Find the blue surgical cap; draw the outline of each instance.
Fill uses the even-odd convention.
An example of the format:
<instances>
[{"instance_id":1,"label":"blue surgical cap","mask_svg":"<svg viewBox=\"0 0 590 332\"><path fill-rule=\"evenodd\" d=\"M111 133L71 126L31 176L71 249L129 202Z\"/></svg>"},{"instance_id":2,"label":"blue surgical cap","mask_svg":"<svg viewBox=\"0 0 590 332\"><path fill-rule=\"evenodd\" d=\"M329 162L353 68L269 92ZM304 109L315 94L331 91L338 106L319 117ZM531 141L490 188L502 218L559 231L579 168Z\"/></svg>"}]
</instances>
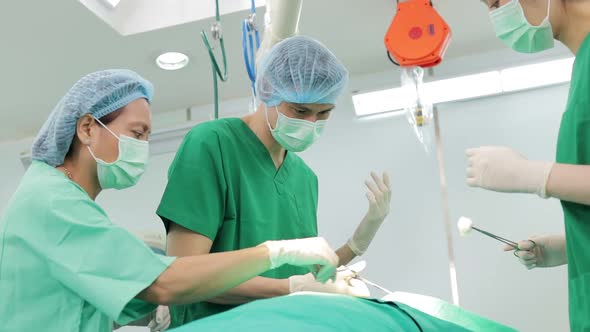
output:
<instances>
[{"instance_id":1,"label":"blue surgical cap","mask_svg":"<svg viewBox=\"0 0 590 332\"><path fill-rule=\"evenodd\" d=\"M42 161L52 166L62 165L75 135L78 119L84 115L89 114L99 119L123 107L137 99L144 98L150 103L153 95L153 85L133 71L120 69L114 69L95 72L87 75L80 79L66 94L59 102L52 112L35 139L32 150L32 159Z\"/></svg>"},{"instance_id":2,"label":"blue surgical cap","mask_svg":"<svg viewBox=\"0 0 590 332\"><path fill-rule=\"evenodd\" d=\"M275 106L283 102L307 104L334 104L348 82L348 72L341 62L323 45L312 38L301 36L296 36L284 40L276 44L262 58L258 68L256 83L256 89L259 100L269 106Z\"/></svg>"}]
</instances>

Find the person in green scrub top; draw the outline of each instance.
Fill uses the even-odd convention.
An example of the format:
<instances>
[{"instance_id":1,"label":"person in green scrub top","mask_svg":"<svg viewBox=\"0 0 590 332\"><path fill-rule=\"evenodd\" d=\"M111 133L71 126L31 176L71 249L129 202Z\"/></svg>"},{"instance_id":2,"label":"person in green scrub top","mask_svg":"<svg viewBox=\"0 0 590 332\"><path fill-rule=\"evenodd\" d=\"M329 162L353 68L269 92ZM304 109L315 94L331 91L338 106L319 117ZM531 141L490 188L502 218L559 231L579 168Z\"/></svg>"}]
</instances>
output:
<instances>
[{"instance_id":1,"label":"person in green scrub top","mask_svg":"<svg viewBox=\"0 0 590 332\"><path fill-rule=\"evenodd\" d=\"M112 330L113 321L123 325L150 313L160 304L182 304L203 300L216 295L270 269L286 264L313 268L319 283L334 277L338 258L322 238L312 238L284 241L268 241L257 247L229 253L177 258L157 255L145 244L126 230L111 223L106 213L94 200L103 189L123 189L134 185L143 173L149 157L148 142L151 124L149 103L152 97L152 84L133 72L126 70L106 70L87 75L75 84L56 106L34 141L32 155L33 161L0 219L0 315L2 332L44 331L69 331L104 332Z\"/></svg>"},{"instance_id":2,"label":"person in green scrub top","mask_svg":"<svg viewBox=\"0 0 590 332\"><path fill-rule=\"evenodd\" d=\"M339 96L347 84L348 74L341 62L322 44L310 37L296 36L284 40L272 47L259 63L256 81L256 92L260 103L257 111L242 118L227 118L199 124L186 135L169 170L168 183L157 211L168 233L168 254L174 256L196 255L242 249L262 241L317 236L318 179L316 175L295 152L303 151L313 144L321 135ZM317 284L307 270L293 266L285 266L268 272L208 301L171 308L172 326L177 326L230 309L238 305L258 299L280 296L299 291L327 292L363 296L359 289L340 283ZM391 198L389 178L386 174L382 177L373 173L371 181L367 181L369 206L368 212L348 242L337 251L340 263L344 265L365 252L388 212Z\"/></svg>"},{"instance_id":3,"label":"person in green scrub top","mask_svg":"<svg viewBox=\"0 0 590 332\"><path fill-rule=\"evenodd\" d=\"M575 56L568 101L562 117L557 144L556 162L530 161L510 148L493 146L468 149L466 153L468 157L467 180L468 185L501 192L516 193L533 193L545 198L553 197L560 200L563 208L565 225L565 236L546 236L535 239L536 248L530 240L520 244L517 254L528 267L543 267L568 263L569 303L570 326L572 331L590 331L590 231L590 18L590 0L484 0L490 9L490 16L498 37L516 51L529 54L553 48L555 38L568 47Z\"/></svg>"}]
</instances>

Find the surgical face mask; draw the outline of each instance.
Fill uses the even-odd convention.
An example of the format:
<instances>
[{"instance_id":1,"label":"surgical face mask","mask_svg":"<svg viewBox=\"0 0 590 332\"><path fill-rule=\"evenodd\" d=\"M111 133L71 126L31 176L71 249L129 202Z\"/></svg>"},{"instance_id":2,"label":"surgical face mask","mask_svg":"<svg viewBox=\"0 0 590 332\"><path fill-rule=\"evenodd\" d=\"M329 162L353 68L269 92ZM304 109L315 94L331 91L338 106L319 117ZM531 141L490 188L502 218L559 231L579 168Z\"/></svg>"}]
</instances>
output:
<instances>
[{"instance_id":1,"label":"surgical face mask","mask_svg":"<svg viewBox=\"0 0 590 332\"><path fill-rule=\"evenodd\" d=\"M514 50L523 53L534 53L553 48L554 46L554 39L551 25L549 21L549 17L551 0L548 0L547 16L539 26L534 26L529 23L524 14L524 10L520 4L519 0L512 0L512 1L490 12L490 17L495 29L497 37Z\"/></svg>"},{"instance_id":2,"label":"surgical face mask","mask_svg":"<svg viewBox=\"0 0 590 332\"><path fill-rule=\"evenodd\" d=\"M278 115L276 125L274 129L271 127L268 117L268 109L265 105L267 124L275 140L288 151L297 152L303 151L313 144L321 135L327 122L326 120L318 120L314 122L300 119L290 118L279 112L277 107L275 106Z\"/></svg>"},{"instance_id":3,"label":"surgical face mask","mask_svg":"<svg viewBox=\"0 0 590 332\"><path fill-rule=\"evenodd\" d=\"M97 170L98 178L101 188L106 189L124 189L135 185L144 172L149 159L149 143L146 141L138 140L124 135L118 136L115 134L99 120L95 118L97 122L110 132L112 135L118 139L119 154L117 160L111 163L108 163L96 157L88 145L87 147L97 164Z\"/></svg>"}]
</instances>

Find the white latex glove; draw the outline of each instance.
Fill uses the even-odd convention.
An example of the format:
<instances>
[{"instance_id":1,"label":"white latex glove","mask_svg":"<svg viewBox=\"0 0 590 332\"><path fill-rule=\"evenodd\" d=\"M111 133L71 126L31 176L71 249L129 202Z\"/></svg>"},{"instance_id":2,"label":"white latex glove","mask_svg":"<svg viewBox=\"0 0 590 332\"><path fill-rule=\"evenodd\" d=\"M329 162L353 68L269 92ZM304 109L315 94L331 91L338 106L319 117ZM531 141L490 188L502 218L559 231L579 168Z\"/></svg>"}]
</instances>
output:
<instances>
[{"instance_id":1,"label":"white latex glove","mask_svg":"<svg viewBox=\"0 0 590 332\"><path fill-rule=\"evenodd\" d=\"M534 193L546 199L546 186L553 164L552 162L534 161L528 160L512 149L505 147L486 146L486 147L475 148L466 150L466 154L468 158L467 177L467 183L469 186L482 188L500 192L519 193Z\"/></svg>"},{"instance_id":2,"label":"white latex glove","mask_svg":"<svg viewBox=\"0 0 590 332\"><path fill-rule=\"evenodd\" d=\"M169 310L168 306L158 306L155 316L148 325L150 332L155 332L166 331L170 325L171 321Z\"/></svg>"},{"instance_id":3,"label":"white latex glove","mask_svg":"<svg viewBox=\"0 0 590 332\"><path fill-rule=\"evenodd\" d=\"M335 272L338 265L339 258L324 238L315 237L317 238L311 238L276 241L268 241L262 244L268 248L271 265L271 269L279 267L285 264L310 267L311 271L317 272L316 278L320 282L324 282L335 277ZM317 267L317 271L313 269Z\"/></svg>"},{"instance_id":4,"label":"white latex glove","mask_svg":"<svg viewBox=\"0 0 590 332\"><path fill-rule=\"evenodd\" d=\"M369 209L365 216L357 227L353 235L347 243L351 250L358 256L360 256L365 253L381 225L389 213L390 209L391 195L391 188L389 176L385 171L383 177L379 177L375 172L371 172L371 179L366 180L365 183L368 189L366 196L369 202Z\"/></svg>"},{"instance_id":5,"label":"white latex glove","mask_svg":"<svg viewBox=\"0 0 590 332\"><path fill-rule=\"evenodd\" d=\"M370 292L366 284L360 280L356 279L352 279L354 272L347 270L337 272L335 281L329 281L325 283L321 283L315 280L312 274L301 275L297 275L289 277L289 287L290 293L300 292L304 291L324 293L333 293L366 298L370 297Z\"/></svg>"},{"instance_id":6,"label":"white latex glove","mask_svg":"<svg viewBox=\"0 0 590 332\"><path fill-rule=\"evenodd\" d=\"M566 244L564 235L546 235L544 236L533 236L528 240L520 241L518 244L519 250L514 253L514 254L525 267L530 270L536 267L553 267L567 264ZM515 249L510 246L505 246L503 251L512 251ZM531 239L536 245L535 247Z\"/></svg>"}]
</instances>

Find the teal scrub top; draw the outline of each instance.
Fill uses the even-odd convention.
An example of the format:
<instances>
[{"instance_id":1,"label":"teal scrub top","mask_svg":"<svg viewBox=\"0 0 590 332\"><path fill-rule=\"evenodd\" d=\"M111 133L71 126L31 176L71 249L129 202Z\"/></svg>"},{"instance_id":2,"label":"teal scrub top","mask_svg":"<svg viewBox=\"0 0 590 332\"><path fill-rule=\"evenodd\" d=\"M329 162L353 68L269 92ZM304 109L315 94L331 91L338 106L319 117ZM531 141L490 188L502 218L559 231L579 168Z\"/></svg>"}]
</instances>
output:
<instances>
[{"instance_id":1,"label":"teal scrub top","mask_svg":"<svg viewBox=\"0 0 590 332\"><path fill-rule=\"evenodd\" d=\"M569 304L570 327L572 331L590 331L590 206L570 202L562 201L565 223L567 256L568 260ZM565 164L590 165L590 35L588 35L583 42L578 51L573 70L567 107L562 117L557 146L557 162Z\"/></svg>"},{"instance_id":2,"label":"teal scrub top","mask_svg":"<svg viewBox=\"0 0 590 332\"><path fill-rule=\"evenodd\" d=\"M194 127L184 139L169 170L168 183L157 212L164 222L167 230L172 222L205 236L213 241L211 252L224 252L253 247L268 240L279 240L317 236L317 217L318 183L316 175L296 154L288 153L278 171L267 149L250 128L238 117L207 122ZM204 317L227 310L236 306L204 302L195 304L171 307L173 327ZM309 272L304 268L287 265L263 274L264 277L283 278Z\"/></svg>"},{"instance_id":3,"label":"teal scrub top","mask_svg":"<svg viewBox=\"0 0 590 332\"><path fill-rule=\"evenodd\" d=\"M499 324L495 325L495 329L470 329L454 323L436 318L403 304L376 300L370 300L341 295L319 294L292 295L256 301L239 307L224 313L203 319L172 330L170 332L232 331L251 332L300 332L304 331L325 332L356 332L360 331L375 332L390 332L394 331L413 332L460 332L475 331L514 332L513 329L506 328Z\"/></svg>"},{"instance_id":4,"label":"teal scrub top","mask_svg":"<svg viewBox=\"0 0 590 332\"><path fill-rule=\"evenodd\" d=\"M142 242L124 229L111 223L107 215L87 194L83 189L56 169L42 162L34 161L23 178L0 220L0 316L2 320L0 330L4 332L45 331L60 331L101 332L112 331L114 321L122 325L147 315L157 306L133 298L149 285L173 262L174 258L156 255Z\"/></svg>"}]
</instances>

